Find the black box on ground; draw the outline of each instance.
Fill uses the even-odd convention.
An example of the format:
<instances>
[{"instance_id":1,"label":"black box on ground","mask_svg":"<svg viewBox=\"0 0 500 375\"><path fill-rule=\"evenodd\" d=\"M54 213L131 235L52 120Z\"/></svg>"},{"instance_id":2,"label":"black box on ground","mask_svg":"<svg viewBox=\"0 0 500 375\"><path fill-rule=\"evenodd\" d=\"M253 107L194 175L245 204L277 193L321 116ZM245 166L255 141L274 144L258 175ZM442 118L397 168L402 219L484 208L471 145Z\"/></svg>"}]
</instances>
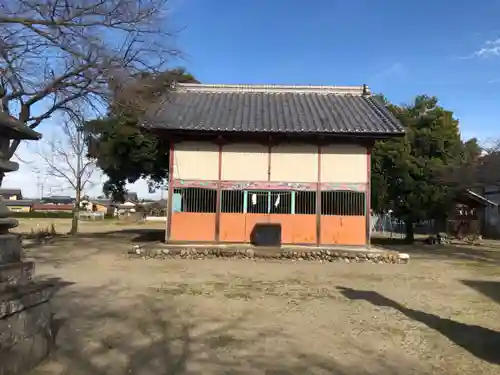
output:
<instances>
[{"instance_id":1,"label":"black box on ground","mask_svg":"<svg viewBox=\"0 0 500 375\"><path fill-rule=\"evenodd\" d=\"M250 241L252 245L256 246L277 247L281 246L281 223L257 223L253 228L250 237Z\"/></svg>"}]
</instances>

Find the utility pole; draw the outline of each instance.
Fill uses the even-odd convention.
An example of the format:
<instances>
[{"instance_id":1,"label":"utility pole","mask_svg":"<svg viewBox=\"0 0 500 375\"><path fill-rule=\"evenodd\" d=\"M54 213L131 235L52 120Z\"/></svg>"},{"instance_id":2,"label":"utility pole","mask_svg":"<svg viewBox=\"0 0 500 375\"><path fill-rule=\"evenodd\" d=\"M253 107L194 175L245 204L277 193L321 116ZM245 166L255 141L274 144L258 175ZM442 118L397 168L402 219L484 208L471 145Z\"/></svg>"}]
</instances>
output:
<instances>
[{"instance_id":1,"label":"utility pole","mask_svg":"<svg viewBox=\"0 0 500 375\"><path fill-rule=\"evenodd\" d=\"M44 178L41 184L40 196L41 200L44 196L44 187L46 180L46 178Z\"/></svg>"},{"instance_id":2,"label":"utility pole","mask_svg":"<svg viewBox=\"0 0 500 375\"><path fill-rule=\"evenodd\" d=\"M40 176L38 172L36 175L37 184L36 182L37 189L37 193L41 194L40 195L40 199L42 198L41 193L41 187Z\"/></svg>"},{"instance_id":3,"label":"utility pole","mask_svg":"<svg viewBox=\"0 0 500 375\"><path fill-rule=\"evenodd\" d=\"M39 194L41 200L44 196L44 186L46 181L46 177L44 176L42 180L41 171L38 169L36 169L35 174L36 172L36 176L37 184L36 182L37 188L37 194Z\"/></svg>"}]
</instances>

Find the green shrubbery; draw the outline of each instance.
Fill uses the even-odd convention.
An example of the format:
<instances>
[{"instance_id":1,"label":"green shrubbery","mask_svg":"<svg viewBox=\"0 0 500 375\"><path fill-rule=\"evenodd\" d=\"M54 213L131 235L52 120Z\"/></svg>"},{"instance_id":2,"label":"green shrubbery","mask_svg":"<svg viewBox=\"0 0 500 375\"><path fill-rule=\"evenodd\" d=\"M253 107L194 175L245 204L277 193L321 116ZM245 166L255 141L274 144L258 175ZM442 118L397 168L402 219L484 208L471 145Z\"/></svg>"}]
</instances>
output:
<instances>
[{"instance_id":1,"label":"green shrubbery","mask_svg":"<svg viewBox=\"0 0 500 375\"><path fill-rule=\"evenodd\" d=\"M50 212L34 211L29 212L11 212L9 217L18 218L38 218L59 219L65 219L72 218L73 214L72 212ZM115 215L109 214L105 214L103 219L110 220L116 219Z\"/></svg>"},{"instance_id":2,"label":"green shrubbery","mask_svg":"<svg viewBox=\"0 0 500 375\"><path fill-rule=\"evenodd\" d=\"M33 211L31 212L12 212L11 211L10 216L14 218L72 218L72 212L49 212Z\"/></svg>"}]
</instances>

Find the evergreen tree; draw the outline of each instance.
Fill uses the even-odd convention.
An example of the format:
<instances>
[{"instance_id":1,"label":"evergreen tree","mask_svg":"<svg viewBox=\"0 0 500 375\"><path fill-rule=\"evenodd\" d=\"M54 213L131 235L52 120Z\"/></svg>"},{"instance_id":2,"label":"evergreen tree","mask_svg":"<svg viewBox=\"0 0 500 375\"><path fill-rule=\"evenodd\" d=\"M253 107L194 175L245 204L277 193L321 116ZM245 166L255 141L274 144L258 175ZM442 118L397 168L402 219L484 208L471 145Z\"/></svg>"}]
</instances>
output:
<instances>
[{"instance_id":1,"label":"evergreen tree","mask_svg":"<svg viewBox=\"0 0 500 375\"><path fill-rule=\"evenodd\" d=\"M446 217L458 192L454 185L444 183L442 177L449 168L457 168L473 159L479 148L474 140L465 143L461 141L458 120L454 119L452 113L439 106L437 98L424 95L415 98L413 105L403 106L388 105L388 107L401 122L405 129L404 137L377 142L372 152L372 207L377 212L386 212L392 209L393 215L405 222L406 238L410 243L414 238L413 226L419 221L433 219L441 220Z\"/></svg>"}]
</instances>

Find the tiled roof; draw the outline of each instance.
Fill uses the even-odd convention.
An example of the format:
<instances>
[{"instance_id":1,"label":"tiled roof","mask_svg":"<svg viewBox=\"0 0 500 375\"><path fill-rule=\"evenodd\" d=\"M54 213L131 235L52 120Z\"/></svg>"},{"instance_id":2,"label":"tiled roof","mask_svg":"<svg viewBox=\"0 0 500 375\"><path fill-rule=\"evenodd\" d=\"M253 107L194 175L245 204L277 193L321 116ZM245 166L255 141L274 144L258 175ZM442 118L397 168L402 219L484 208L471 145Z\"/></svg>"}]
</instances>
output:
<instances>
[{"instance_id":1,"label":"tiled roof","mask_svg":"<svg viewBox=\"0 0 500 375\"><path fill-rule=\"evenodd\" d=\"M90 202L94 204L97 204L105 206L109 206L113 204L113 203L111 199L91 199Z\"/></svg>"},{"instance_id":2,"label":"tiled roof","mask_svg":"<svg viewBox=\"0 0 500 375\"><path fill-rule=\"evenodd\" d=\"M18 196L22 195L22 193L21 189L10 189L6 188L4 189L0 189L0 195L18 195Z\"/></svg>"},{"instance_id":3,"label":"tiled roof","mask_svg":"<svg viewBox=\"0 0 500 375\"><path fill-rule=\"evenodd\" d=\"M244 85L224 85L178 84L149 114L144 122L147 127L174 130L230 132L283 133L386 135L404 133L403 128L399 122L376 97L370 96L368 87L310 86Z\"/></svg>"},{"instance_id":4,"label":"tiled roof","mask_svg":"<svg viewBox=\"0 0 500 375\"><path fill-rule=\"evenodd\" d=\"M476 193L473 191L469 189L466 189L464 193L470 198L480 203L486 207L486 206L490 205L494 206L498 206L498 204L492 201L481 195Z\"/></svg>"},{"instance_id":5,"label":"tiled roof","mask_svg":"<svg viewBox=\"0 0 500 375\"><path fill-rule=\"evenodd\" d=\"M48 197L44 197L42 198L40 203L47 204L73 204L76 200L76 199L69 196L50 196Z\"/></svg>"}]
</instances>

